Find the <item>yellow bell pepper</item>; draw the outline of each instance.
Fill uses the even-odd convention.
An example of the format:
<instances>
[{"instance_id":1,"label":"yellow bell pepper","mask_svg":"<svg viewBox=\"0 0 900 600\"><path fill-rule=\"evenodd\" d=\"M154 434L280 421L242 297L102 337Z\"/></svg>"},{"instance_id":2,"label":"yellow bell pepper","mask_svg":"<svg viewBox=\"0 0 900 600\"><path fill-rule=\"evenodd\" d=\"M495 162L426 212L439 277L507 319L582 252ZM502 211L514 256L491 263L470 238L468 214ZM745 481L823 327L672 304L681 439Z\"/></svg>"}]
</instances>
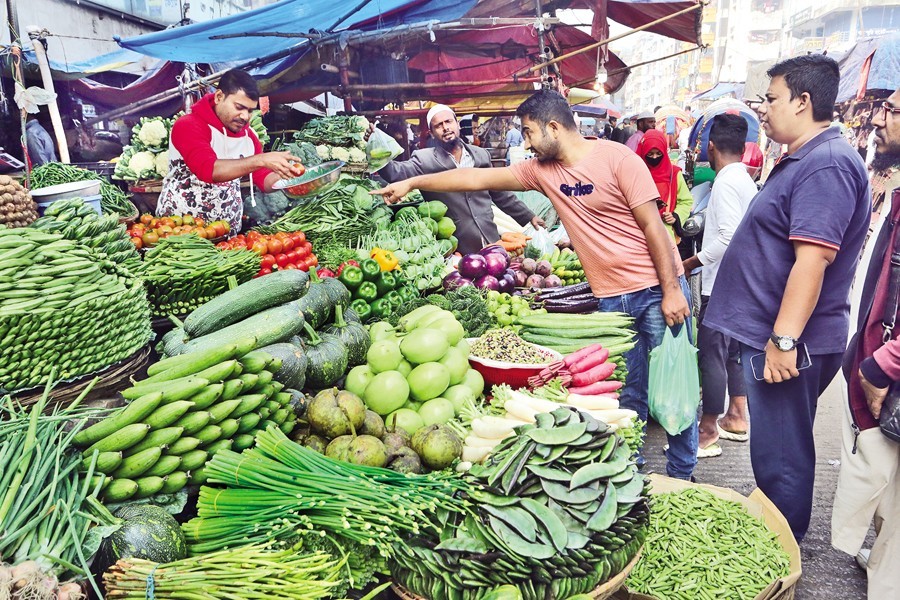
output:
<instances>
[{"instance_id":1,"label":"yellow bell pepper","mask_svg":"<svg viewBox=\"0 0 900 600\"><path fill-rule=\"evenodd\" d=\"M398 260L392 251L387 250L375 247L371 252L370 257L378 263L382 271L391 271L397 268L398 264Z\"/></svg>"}]
</instances>

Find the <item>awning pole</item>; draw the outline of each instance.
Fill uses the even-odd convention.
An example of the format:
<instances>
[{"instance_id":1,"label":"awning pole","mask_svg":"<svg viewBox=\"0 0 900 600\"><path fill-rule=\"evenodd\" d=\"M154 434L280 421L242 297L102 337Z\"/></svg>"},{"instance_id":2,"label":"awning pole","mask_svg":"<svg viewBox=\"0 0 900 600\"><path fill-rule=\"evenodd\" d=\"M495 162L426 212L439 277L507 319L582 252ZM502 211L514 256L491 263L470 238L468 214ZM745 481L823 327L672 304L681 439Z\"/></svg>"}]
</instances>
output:
<instances>
[{"instance_id":1,"label":"awning pole","mask_svg":"<svg viewBox=\"0 0 900 600\"><path fill-rule=\"evenodd\" d=\"M584 53L644 30L686 13L700 10L707 4L707 0L700 0L695 6L689 7L677 12L628 31L622 34L599 41L541 63L519 71L516 75L520 76L535 72L574 56Z\"/></svg>"},{"instance_id":2,"label":"awning pole","mask_svg":"<svg viewBox=\"0 0 900 600\"><path fill-rule=\"evenodd\" d=\"M45 90L55 95L55 89L44 45L46 30L42 30L35 26L28 26L27 30L38 62ZM70 157L57 101L55 99L47 105L59 150L59 157L62 163L71 163Z\"/></svg>"},{"instance_id":3,"label":"awning pole","mask_svg":"<svg viewBox=\"0 0 900 600\"><path fill-rule=\"evenodd\" d=\"M549 57L546 51L547 49L544 34L544 26L541 20L542 14L541 0L535 0L535 6L537 22L536 23L537 35L539 47L539 59L543 65L540 70L542 81L545 86L548 80L548 72L547 67L550 63L546 62Z\"/></svg>"},{"instance_id":4,"label":"awning pole","mask_svg":"<svg viewBox=\"0 0 900 600\"><path fill-rule=\"evenodd\" d=\"M636 67L642 66L665 60L698 50L705 48L705 46L695 46L695 47L684 50L662 57L638 63L609 71L608 72L609 76L618 74L627 71ZM595 80L592 78L579 81L572 84L568 87L579 87Z\"/></svg>"}]
</instances>

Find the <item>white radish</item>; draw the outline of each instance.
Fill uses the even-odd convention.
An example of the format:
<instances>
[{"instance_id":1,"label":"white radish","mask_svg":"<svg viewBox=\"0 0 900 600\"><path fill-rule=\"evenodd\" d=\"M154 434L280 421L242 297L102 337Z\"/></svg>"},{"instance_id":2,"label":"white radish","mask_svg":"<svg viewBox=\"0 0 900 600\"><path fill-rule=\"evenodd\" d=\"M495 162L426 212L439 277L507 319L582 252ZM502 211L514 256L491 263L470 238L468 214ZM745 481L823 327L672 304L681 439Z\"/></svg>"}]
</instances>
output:
<instances>
[{"instance_id":1,"label":"white radish","mask_svg":"<svg viewBox=\"0 0 900 600\"><path fill-rule=\"evenodd\" d=\"M619 428L624 429L632 428L634 424L632 418L624 418L614 422Z\"/></svg>"},{"instance_id":2,"label":"white radish","mask_svg":"<svg viewBox=\"0 0 900 600\"><path fill-rule=\"evenodd\" d=\"M501 439L511 434L514 428L524 423L521 419L513 419L491 416L483 416L473 420L471 424L471 428L474 434L482 438L491 439Z\"/></svg>"},{"instance_id":3,"label":"white radish","mask_svg":"<svg viewBox=\"0 0 900 600\"><path fill-rule=\"evenodd\" d=\"M611 410L599 410L585 411L593 417L609 424L615 423L621 419L627 418L632 419L638 415L635 411L628 409L613 409Z\"/></svg>"},{"instance_id":4,"label":"white radish","mask_svg":"<svg viewBox=\"0 0 900 600\"><path fill-rule=\"evenodd\" d=\"M473 464L472 462L467 462L461 461L456 465L455 470L456 472L463 473L468 472L472 468Z\"/></svg>"},{"instance_id":5,"label":"white radish","mask_svg":"<svg viewBox=\"0 0 900 600\"><path fill-rule=\"evenodd\" d=\"M490 439L481 437L475 434L470 434L465 438L464 443L466 446L477 447L484 447L493 448L501 442L501 439Z\"/></svg>"},{"instance_id":6,"label":"white radish","mask_svg":"<svg viewBox=\"0 0 900 600\"><path fill-rule=\"evenodd\" d=\"M483 462L491 452L492 448L484 447L480 447L464 446L461 458L462 462L477 463Z\"/></svg>"},{"instance_id":7,"label":"white radish","mask_svg":"<svg viewBox=\"0 0 900 600\"><path fill-rule=\"evenodd\" d=\"M510 417L524 421L528 423L535 423L535 415L545 411L536 410L529 405L519 400L513 399L509 399L504 403L504 407Z\"/></svg>"},{"instance_id":8,"label":"white radish","mask_svg":"<svg viewBox=\"0 0 900 600\"><path fill-rule=\"evenodd\" d=\"M536 411L536 413L549 413L561 406L559 403L544 399L534 397L514 390L509 393L511 399L523 403Z\"/></svg>"},{"instance_id":9,"label":"white radish","mask_svg":"<svg viewBox=\"0 0 900 600\"><path fill-rule=\"evenodd\" d=\"M602 410L619 409L619 400L611 396L601 395L591 395L591 396L575 394L569 394L566 403L576 408L584 410Z\"/></svg>"}]
</instances>

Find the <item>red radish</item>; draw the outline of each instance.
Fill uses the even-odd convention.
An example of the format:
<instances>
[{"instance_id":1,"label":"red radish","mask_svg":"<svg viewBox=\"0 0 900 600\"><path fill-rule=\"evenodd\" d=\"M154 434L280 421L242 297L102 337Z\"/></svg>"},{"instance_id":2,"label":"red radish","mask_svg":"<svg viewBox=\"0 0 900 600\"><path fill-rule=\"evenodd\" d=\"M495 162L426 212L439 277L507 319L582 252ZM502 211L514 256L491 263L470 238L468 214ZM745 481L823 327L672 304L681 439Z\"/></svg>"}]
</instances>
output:
<instances>
[{"instance_id":1,"label":"red radish","mask_svg":"<svg viewBox=\"0 0 900 600\"><path fill-rule=\"evenodd\" d=\"M622 382L616 381L598 381L582 387L572 387L567 390L570 393L585 395L593 395L610 393L618 390L623 386Z\"/></svg>"},{"instance_id":2,"label":"red radish","mask_svg":"<svg viewBox=\"0 0 900 600\"><path fill-rule=\"evenodd\" d=\"M572 384L577 387L589 385L596 382L600 382L605 380L613 374L617 366L615 363L607 362L596 366L586 371L574 373L572 379Z\"/></svg>"},{"instance_id":3,"label":"red radish","mask_svg":"<svg viewBox=\"0 0 900 600\"><path fill-rule=\"evenodd\" d=\"M579 373L587 371L606 362L610 352L604 348L581 359L574 364L569 366L569 371L573 373Z\"/></svg>"},{"instance_id":4,"label":"red radish","mask_svg":"<svg viewBox=\"0 0 900 600\"><path fill-rule=\"evenodd\" d=\"M564 357L563 362L566 367L570 367L577 362L595 352L603 349L603 345L599 344L593 344L585 347ZM608 357L608 350L607 355Z\"/></svg>"}]
</instances>

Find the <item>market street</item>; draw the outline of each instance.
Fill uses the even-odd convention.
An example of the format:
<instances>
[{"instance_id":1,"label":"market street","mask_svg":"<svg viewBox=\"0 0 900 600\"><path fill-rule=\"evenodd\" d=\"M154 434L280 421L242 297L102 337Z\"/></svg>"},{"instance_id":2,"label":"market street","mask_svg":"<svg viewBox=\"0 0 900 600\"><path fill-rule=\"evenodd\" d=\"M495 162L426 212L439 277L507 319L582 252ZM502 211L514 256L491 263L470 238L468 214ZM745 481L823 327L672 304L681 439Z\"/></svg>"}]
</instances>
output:
<instances>
[{"instance_id":1,"label":"market street","mask_svg":"<svg viewBox=\"0 0 900 600\"><path fill-rule=\"evenodd\" d=\"M801 546L803 574L797 586L796 600L853 600L866 598L866 577L852 558L832 548L830 542L830 525L832 505L839 469L841 437L839 420L842 416L842 399L840 387L844 380L839 376L829 387L820 399L815 428L817 455L816 482L812 520L809 531ZM695 471L697 482L730 488L748 496L756 487L751 468L748 444L719 440L724 452L720 457L701 459ZM653 424L648 432L647 470L664 473L666 463L661 449L665 442L665 434L658 425Z\"/></svg>"}]
</instances>

